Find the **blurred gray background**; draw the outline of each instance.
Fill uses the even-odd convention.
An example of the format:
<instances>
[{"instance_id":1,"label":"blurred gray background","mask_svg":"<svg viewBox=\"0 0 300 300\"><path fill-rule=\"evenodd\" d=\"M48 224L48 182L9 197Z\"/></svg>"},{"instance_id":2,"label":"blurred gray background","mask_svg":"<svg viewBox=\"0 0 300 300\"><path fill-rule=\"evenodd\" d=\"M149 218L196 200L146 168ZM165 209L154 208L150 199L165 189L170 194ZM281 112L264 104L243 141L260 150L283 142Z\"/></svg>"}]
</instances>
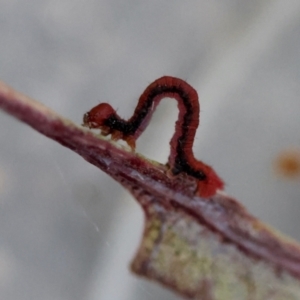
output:
<instances>
[{"instance_id":1,"label":"blurred gray background","mask_svg":"<svg viewBox=\"0 0 300 300\"><path fill-rule=\"evenodd\" d=\"M300 0L241 0L206 1L156 0L148 1L124 0L0 0L0 79L24 93L36 99L77 123L81 123L83 113L100 102L110 102L124 118L130 117L140 95L148 84L162 75L172 75L186 80L199 91L201 103L201 117L194 148L195 156L213 166L226 182L226 191L239 200L256 216L294 238L300 240L300 179L286 180L277 176L271 165L279 153L292 147L300 147L299 125L300 105ZM107 176L75 154L39 134L0 111L0 299L45 300L164 300L179 299L175 294L157 285L136 277L129 272L128 265L138 245L143 227L143 215L140 208L127 192ZM172 134L177 114L176 103L167 99L160 106L145 134L138 140L137 151L164 163L169 153L168 142Z\"/></svg>"}]
</instances>

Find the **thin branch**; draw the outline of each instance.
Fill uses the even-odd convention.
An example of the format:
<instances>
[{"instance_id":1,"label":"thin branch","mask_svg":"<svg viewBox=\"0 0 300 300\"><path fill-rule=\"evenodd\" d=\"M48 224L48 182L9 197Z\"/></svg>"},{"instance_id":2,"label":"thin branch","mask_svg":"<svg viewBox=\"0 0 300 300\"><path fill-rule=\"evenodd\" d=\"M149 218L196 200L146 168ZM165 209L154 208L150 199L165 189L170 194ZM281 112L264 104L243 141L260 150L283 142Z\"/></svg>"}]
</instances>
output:
<instances>
[{"instance_id":1,"label":"thin branch","mask_svg":"<svg viewBox=\"0 0 300 300\"><path fill-rule=\"evenodd\" d=\"M144 235L141 244L132 264L132 269L135 273L160 282L186 297L196 299L300 299L300 246L295 242L279 234L249 214L244 207L235 200L223 194L219 193L208 199L195 196L198 181L186 175L170 176L166 166L150 161L139 155L89 132L57 114L39 103L17 92L0 81L0 107L6 112L29 125L34 129L74 151L112 177L130 191L143 208L146 216Z\"/></svg>"}]
</instances>

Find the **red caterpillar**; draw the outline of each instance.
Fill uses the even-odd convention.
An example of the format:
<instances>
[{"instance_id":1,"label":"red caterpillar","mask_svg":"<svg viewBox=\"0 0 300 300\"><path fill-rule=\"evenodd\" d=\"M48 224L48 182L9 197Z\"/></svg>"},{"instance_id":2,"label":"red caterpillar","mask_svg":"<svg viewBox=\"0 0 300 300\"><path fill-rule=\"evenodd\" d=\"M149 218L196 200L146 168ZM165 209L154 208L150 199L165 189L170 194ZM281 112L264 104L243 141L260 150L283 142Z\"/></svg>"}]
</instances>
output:
<instances>
[{"instance_id":1,"label":"red caterpillar","mask_svg":"<svg viewBox=\"0 0 300 300\"><path fill-rule=\"evenodd\" d=\"M175 132L170 142L171 149L168 163L173 174L175 175L183 172L198 179L198 194L203 197L209 197L215 194L218 189L223 189L224 184L212 168L202 162L195 159L192 149L196 130L199 124L199 104L197 92L187 83L181 79L165 76L158 79L148 86L144 92L140 97L136 108L132 117L127 122L117 115L115 110L108 103L102 103L93 108L84 115L84 125L90 128L97 128L102 130L102 134L106 135L111 134L113 140L124 139L134 150L136 139L140 136L147 126L156 107L161 100L166 97L174 98L178 101L179 115L175 128Z\"/></svg>"}]
</instances>

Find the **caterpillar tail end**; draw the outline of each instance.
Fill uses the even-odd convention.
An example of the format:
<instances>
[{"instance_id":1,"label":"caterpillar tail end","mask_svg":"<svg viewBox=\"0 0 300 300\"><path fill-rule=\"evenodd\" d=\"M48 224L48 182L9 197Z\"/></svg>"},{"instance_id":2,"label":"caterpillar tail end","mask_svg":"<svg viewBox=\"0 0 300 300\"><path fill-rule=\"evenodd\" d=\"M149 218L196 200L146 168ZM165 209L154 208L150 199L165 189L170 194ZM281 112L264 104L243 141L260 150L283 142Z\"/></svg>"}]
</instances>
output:
<instances>
[{"instance_id":1,"label":"caterpillar tail end","mask_svg":"<svg viewBox=\"0 0 300 300\"><path fill-rule=\"evenodd\" d=\"M223 190L224 188L224 183L222 179L217 175L213 169L212 169L207 173L207 177L205 180L201 181L198 182L198 189L197 191L200 197L207 198L214 196L218 190Z\"/></svg>"}]
</instances>

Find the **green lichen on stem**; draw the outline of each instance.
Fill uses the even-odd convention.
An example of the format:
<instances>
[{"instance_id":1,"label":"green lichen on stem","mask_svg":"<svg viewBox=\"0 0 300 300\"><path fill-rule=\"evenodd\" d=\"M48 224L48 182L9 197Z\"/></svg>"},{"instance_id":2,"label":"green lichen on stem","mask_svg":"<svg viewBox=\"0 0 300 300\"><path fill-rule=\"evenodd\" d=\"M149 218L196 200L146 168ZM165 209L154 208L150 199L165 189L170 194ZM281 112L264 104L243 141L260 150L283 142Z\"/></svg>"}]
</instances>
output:
<instances>
[{"instance_id":1,"label":"green lichen on stem","mask_svg":"<svg viewBox=\"0 0 300 300\"><path fill-rule=\"evenodd\" d=\"M159 213L150 214L146 220L146 228L138 254L132 264L132 270L136 273L159 281L166 285L179 291L188 298L206 300L215 299L217 300L264 299L299 299L299 280L295 278L285 271L278 272L277 268L261 260L247 256L233 244L224 242L220 235L201 225L188 215L179 211L163 211L162 207Z\"/></svg>"}]
</instances>

